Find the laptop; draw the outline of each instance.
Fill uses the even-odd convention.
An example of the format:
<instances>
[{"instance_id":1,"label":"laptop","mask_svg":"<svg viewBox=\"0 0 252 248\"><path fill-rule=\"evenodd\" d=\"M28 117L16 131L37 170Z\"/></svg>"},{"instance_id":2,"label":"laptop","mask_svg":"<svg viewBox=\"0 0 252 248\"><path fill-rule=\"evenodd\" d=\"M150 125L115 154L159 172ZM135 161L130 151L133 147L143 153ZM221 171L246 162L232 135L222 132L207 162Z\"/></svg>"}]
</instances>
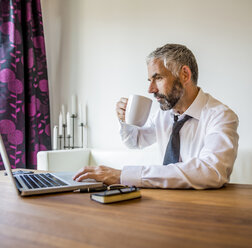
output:
<instances>
[{"instance_id":1,"label":"laptop","mask_svg":"<svg viewBox=\"0 0 252 248\"><path fill-rule=\"evenodd\" d=\"M98 182L92 179L88 179L81 182L77 182L72 179L74 173L68 172L46 173L22 174L13 175L10 164L2 138L0 133L0 154L1 154L5 169L12 182L15 187L18 194L22 196L26 196L42 194L51 193L61 192L72 191L79 189L87 189L99 187L103 186L103 182Z\"/></svg>"}]
</instances>

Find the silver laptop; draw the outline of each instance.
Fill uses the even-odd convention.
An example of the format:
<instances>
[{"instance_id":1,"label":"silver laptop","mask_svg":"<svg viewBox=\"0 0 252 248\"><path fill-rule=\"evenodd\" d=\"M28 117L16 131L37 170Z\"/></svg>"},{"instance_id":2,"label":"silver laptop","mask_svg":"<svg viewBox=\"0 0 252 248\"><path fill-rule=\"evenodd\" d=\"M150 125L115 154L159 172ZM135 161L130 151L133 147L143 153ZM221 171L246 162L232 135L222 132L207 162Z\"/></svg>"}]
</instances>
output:
<instances>
[{"instance_id":1,"label":"silver laptop","mask_svg":"<svg viewBox=\"0 0 252 248\"><path fill-rule=\"evenodd\" d=\"M0 152L6 171L17 191L21 196L25 196L41 194L52 193L59 192L72 191L79 189L94 188L103 186L103 182L98 182L92 179L85 180L81 182L77 182L72 179L74 173L64 172L51 173L23 174L13 175L8 157L6 151L2 138L0 133Z\"/></svg>"}]
</instances>

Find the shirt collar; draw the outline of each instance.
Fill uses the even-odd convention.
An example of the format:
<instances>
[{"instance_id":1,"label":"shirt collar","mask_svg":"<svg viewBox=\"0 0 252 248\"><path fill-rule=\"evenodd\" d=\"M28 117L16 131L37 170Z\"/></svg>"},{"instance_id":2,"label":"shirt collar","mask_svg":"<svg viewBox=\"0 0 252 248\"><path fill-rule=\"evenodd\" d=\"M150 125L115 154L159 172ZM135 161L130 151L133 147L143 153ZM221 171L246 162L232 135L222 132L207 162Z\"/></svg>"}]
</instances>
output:
<instances>
[{"instance_id":1,"label":"shirt collar","mask_svg":"<svg viewBox=\"0 0 252 248\"><path fill-rule=\"evenodd\" d=\"M188 115L198 120L200 119L200 116L203 109L205 105L206 101L206 95L201 88L200 89L196 97L192 103L189 107L184 113L186 115Z\"/></svg>"},{"instance_id":2,"label":"shirt collar","mask_svg":"<svg viewBox=\"0 0 252 248\"><path fill-rule=\"evenodd\" d=\"M203 108L204 108L206 101L206 95L200 87L199 90L199 91L196 97L192 103L184 113L180 115L172 109L170 111L170 116L174 121L174 115L178 115L179 120L183 119L185 115L188 115L198 120L200 119L200 116Z\"/></svg>"}]
</instances>

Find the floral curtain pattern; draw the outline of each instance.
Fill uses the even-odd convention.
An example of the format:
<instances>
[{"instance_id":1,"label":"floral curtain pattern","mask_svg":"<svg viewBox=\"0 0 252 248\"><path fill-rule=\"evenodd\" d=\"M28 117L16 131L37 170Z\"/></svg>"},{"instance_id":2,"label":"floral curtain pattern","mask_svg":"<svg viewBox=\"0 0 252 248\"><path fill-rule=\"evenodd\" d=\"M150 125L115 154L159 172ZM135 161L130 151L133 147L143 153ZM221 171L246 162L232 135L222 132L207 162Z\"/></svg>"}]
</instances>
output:
<instances>
[{"instance_id":1,"label":"floral curtain pattern","mask_svg":"<svg viewBox=\"0 0 252 248\"><path fill-rule=\"evenodd\" d=\"M0 130L10 161L12 168L24 168L37 169L37 155L38 151L51 149L49 99L47 69L44 38L43 26L40 0L0 0ZM0 157L0 169L3 169L3 163Z\"/></svg>"}]
</instances>

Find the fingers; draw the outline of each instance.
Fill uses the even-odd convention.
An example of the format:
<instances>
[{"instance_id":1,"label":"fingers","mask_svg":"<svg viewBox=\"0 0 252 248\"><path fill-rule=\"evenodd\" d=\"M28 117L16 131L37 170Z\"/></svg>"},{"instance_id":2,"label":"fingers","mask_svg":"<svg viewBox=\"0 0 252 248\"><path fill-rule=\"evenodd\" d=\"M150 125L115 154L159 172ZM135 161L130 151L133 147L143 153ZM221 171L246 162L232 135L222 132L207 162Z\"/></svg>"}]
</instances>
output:
<instances>
[{"instance_id":1,"label":"fingers","mask_svg":"<svg viewBox=\"0 0 252 248\"><path fill-rule=\"evenodd\" d=\"M128 99L126 98L121 98L119 102L117 102L116 106L116 110L118 118L123 121L125 120L125 113L127 105Z\"/></svg>"},{"instance_id":2,"label":"fingers","mask_svg":"<svg viewBox=\"0 0 252 248\"><path fill-rule=\"evenodd\" d=\"M120 183L120 181L121 171L116 169L111 168L106 166L86 166L77 173L73 178L75 180L79 182L85 179L96 179L94 180L103 182L108 185L112 184L116 184Z\"/></svg>"},{"instance_id":3,"label":"fingers","mask_svg":"<svg viewBox=\"0 0 252 248\"><path fill-rule=\"evenodd\" d=\"M88 172L90 172L94 171L94 167L90 166L85 166L84 168L80 169L77 173L73 178L73 180L75 180L81 176L82 175Z\"/></svg>"},{"instance_id":4,"label":"fingers","mask_svg":"<svg viewBox=\"0 0 252 248\"><path fill-rule=\"evenodd\" d=\"M85 179L95 179L96 181L100 181L101 175L104 169L104 166L86 166L80 170L72 179L79 182Z\"/></svg>"},{"instance_id":5,"label":"fingers","mask_svg":"<svg viewBox=\"0 0 252 248\"><path fill-rule=\"evenodd\" d=\"M81 175L75 180L79 182L80 182L85 179L94 179L98 181L100 180L97 179L97 175L95 173L91 172L87 172L87 173Z\"/></svg>"},{"instance_id":6,"label":"fingers","mask_svg":"<svg viewBox=\"0 0 252 248\"><path fill-rule=\"evenodd\" d=\"M121 107L126 107L128 100L128 98L126 98L122 97L122 99L121 97L118 103L120 106Z\"/></svg>"}]
</instances>

